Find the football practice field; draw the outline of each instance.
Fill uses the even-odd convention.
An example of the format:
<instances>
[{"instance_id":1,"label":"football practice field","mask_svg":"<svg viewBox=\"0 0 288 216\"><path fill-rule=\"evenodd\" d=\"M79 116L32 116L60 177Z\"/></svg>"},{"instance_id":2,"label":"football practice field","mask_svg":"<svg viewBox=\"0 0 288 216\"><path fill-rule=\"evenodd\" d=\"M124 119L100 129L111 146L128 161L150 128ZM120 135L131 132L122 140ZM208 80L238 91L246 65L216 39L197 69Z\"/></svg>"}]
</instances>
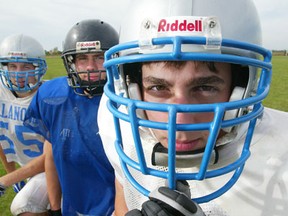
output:
<instances>
[{"instance_id":1,"label":"football practice field","mask_svg":"<svg viewBox=\"0 0 288 216\"><path fill-rule=\"evenodd\" d=\"M273 56L272 65L273 63L273 71L271 89L268 97L265 99L264 104L265 106L284 111L288 112L288 92L287 88L288 80L288 56ZM44 78L48 80L58 76L62 76L66 75L65 69L62 62L60 56L48 56L47 59L48 69L46 74ZM0 198L0 216L11 216L10 209L10 205L12 201L15 194L12 188L9 188L4 196ZM0 176L6 174L1 163L0 162Z\"/></svg>"}]
</instances>

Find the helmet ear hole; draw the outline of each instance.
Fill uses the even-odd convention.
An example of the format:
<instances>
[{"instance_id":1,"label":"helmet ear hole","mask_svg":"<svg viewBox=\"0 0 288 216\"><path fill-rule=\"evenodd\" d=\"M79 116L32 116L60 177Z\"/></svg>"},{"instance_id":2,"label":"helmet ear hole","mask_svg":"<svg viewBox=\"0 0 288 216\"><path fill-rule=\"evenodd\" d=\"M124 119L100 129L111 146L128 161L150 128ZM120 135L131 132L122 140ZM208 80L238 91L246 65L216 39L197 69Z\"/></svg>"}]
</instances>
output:
<instances>
[{"instance_id":1,"label":"helmet ear hole","mask_svg":"<svg viewBox=\"0 0 288 216\"><path fill-rule=\"evenodd\" d=\"M142 100L142 98L140 88L138 84L136 83L130 83L127 88L128 92L129 98L135 100ZM137 116L142 119L146 119L146 115L144 111L145 110L139 109L137 109L136 112Z\"/></svg>"},{"instance_id":2,"label":"helmet ear hole","mask_svg":"<svg viewBox=\"0 0 288 216\"><path fill-rule=\"evenodd\" d=\"M138 84L136 83L130 83L128 86L128 94L130 99L138 100L142 100L141 92Z\"/></svg>"},{"instance_id":3,"label":"helmet ear hole","mask_svg":"<svg viewBox=\"0 0 288 216\"><path fill-rule=\"evenodd\" d=\"M239 86L235 86L232 92L230 97L229 102L235 101L243 99L245 92L245 88ZM240 109L232 109L234 110L230 110L226 111L224 116L223 120L228 120L233 119L237 117L240 111ZM231 131L233 127L226 127L228 128L223 128L222 130L228 133L231 132Z\"/></svg>"}]
</instances>

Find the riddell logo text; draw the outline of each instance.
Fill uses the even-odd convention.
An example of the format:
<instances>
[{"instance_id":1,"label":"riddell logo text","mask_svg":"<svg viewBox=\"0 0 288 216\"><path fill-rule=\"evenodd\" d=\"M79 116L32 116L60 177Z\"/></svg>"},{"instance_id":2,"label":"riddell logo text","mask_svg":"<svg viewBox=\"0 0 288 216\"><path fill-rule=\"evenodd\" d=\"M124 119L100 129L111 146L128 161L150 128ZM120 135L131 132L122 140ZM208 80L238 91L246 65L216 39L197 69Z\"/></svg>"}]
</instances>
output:
<instances>
[{"instance_id":1,"label":"riddell logo text","mask_svg":"<svg viewBox=\"0 0 288 216\"><path fill-rule=\"evenodd\" d=\"M174 22L170 22L165 19L161 19L158 26L158 32L180 31L201 32L202 30L202 20L196 20L193 22L189 22L186 20L179 22L179 20L175 20Z\"/></svg>"},{"instance_id":2,"label":"riddell logo text","mask_svg":"<svg viewBox=\"0 0 288 216\"><path fill-rule=\"evenodd\" d=\"M80 43L80 46L83 47L95 47L96 46L96 42L87 42L85 43Z\"/></svg>"},{"instance_id":3,"label":"riddell logo text","mask_svg":"<svg viewBox=\"0 0 288 216\"><path fill-rule=\"evenodd\" d=\"M20 52L9 52L9 56L13 56L22 57L26 57L26 53Z\"/></svg>"}]
</instances>

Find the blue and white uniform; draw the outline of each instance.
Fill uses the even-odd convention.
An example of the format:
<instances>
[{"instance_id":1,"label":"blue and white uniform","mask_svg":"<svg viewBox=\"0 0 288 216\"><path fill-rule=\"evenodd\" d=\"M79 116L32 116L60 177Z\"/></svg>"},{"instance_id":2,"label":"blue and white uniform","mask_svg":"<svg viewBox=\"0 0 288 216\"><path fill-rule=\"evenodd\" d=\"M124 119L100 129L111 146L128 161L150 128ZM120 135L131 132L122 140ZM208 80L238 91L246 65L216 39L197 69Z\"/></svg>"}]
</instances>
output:
<instances>
[{"instance_id":1,"label":"blue and white uniform","mask_svg":"<svg viewBox=\"0 0 288 216\"><path fill-rule=\"evenodd\" d=\"M22 166L26 164L34 158L42 154L43 152L43 147L44 137L39 134L37 134L28 128L23 125L23 121L28 107L34 95L34 94L28 96L23 98L18 98L13 95L11 91L5 88L1 82L0 85L0 142L8 162L12 161L16 162Z\"/></svg>"},{"instance_id":2,"label":"blue and white uniform","mask_svg":"<svg viewBox=\"0 0 288 216\"><path fill-rule=\"evenodd\" d=\"M258 121L251 144L251 156L247 161L244 170L236 184L226 193L218 198L207 203L201 204L203 210L207 216L241 216L245 215L262 216L269 216L273 215L286 216L288 208L288 148L288 135L287 131L288 119L288 113L268 108L265 108L264 114L261 120ZM149 199L143 195L133 187L124 174L122 170L120 161L114 145L116 135L111 131L113 127L113 116L106 107L107 97L103 95L100 105L98 117L100 132L106 154L114 168L116 177L119 182L123 187L126 203L129 210L142 208L141 205ZM226 182L229 176L225 175L217 178L207 179L203 182L199 181L189 181L192 196L197 197L202 196L216 190ZM142 186L152 191L161 186L165 185L165 180L149 175L145 175L134 169L129 168L130 173L137 181ZM131 131L131 127L129 123L122 121L120 125L123 137L123 144L125 153L130 157L137 160L137 156ZM247 126L244 124L239 131L239 134L233 142L229 144L229 148L225 152L225 159L229 161L233 159L234 153L241 152ZM151 162L151 158L152 150L156 142L149 131L142 129L141 134L143 150L148 167L152 167ZM163 167L159 167L159 170L166 169Z\"/></svg>"},{"instance_id":3,"label":"blue and white uniform","mask_svg":"<svg viewBox=\"0 0 288 216\"><path fill-rule=\"evenodd\" d=\"M23 166L36 157L43 153L43 147L44 137L23 125L23 123L27 109L35 93L32 94L26 97L21 98L15 97L12 92L3 86L2 82L0 82L0 143L4 153L8 162L15 162L22 166ZM40 213L46 211L49 202L48 200L46 182L45 174L41 173L31 178L30 179L25 186L14 198L11 207L11 211L14 216L24 212Z\"/></svg>"},{"instance_id":4,"label":"blue and white uniform","mask_svg":"<svg viewBox=\"0 0 288 216\"><path fill-rule=\"evenodd\" d=\"M45 83L40 87L27 112L25 123L36 132L40 132L52 145L54 160L62 190L62 214L71 216L76 215L98 215L100 216L111 215L114 209L114 196L115 192L114 183L114 171L105 154L99 134L97 119L98 108L101 97L97 96L90 98L75 94L74 90L68 85L66 77L60 77Z\"/></svg>"}]
</instances>

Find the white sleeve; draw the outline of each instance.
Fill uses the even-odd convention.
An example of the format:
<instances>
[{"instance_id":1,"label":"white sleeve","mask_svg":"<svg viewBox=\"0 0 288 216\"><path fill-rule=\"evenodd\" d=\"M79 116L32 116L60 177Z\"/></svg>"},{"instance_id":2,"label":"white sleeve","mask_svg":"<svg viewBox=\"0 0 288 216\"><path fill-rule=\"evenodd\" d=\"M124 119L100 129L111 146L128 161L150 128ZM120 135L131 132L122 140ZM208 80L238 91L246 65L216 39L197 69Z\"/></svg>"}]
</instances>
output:
<instances>
[{"instance_id":1,"label":"white sleeve","mask_svg":"<svg viewBox=\"0 0 288 216\"><path fill-rule=\"evenodd\" d=\"M116 135L115 133L113 116L108 109L106 103L107 105L108 97L104 94L103 94L101 99L99 108L98 113L98 119L99 131L102 141L105 152L109 160L115 171L115 175L118 181L123 185L123 178L124 174L123 174L118 154L117 154L114 143L116 139Z\"/></svg>"}]
</instances>

